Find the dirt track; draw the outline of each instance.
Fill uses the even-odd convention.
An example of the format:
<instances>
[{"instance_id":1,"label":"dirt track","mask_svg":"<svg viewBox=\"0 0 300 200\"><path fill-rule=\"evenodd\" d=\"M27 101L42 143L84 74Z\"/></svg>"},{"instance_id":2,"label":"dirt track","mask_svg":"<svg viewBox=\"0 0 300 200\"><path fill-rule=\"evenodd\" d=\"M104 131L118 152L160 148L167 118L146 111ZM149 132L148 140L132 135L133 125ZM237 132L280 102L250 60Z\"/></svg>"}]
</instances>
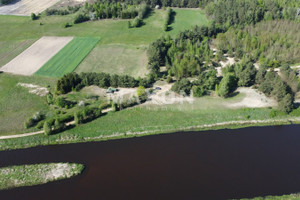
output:
<instances>
[{"instance_id":1,"label":"dirt track","mask_svg":"<svg viewBox=\"0 0 300 200\"><path fill-rule=\"evenodd\" d=\"M60 0L16 0L14 3L0 7L0 15L13 15L28 16L32 13L36 13L36 14L40 13L50 7L57 3Z\"/></svg>"},{"instance_id":2,"label":"dirt track","mask_svg":"<svg viewBox=\"0 0 300 200\"><path fill-rule=\"evenodd\" d=\"M72 37L43 37L40 39L27 49L14 59L7 64L3 66L0 70L6 72L16 74L25 75L29 76L32 75L38 70L49 60L56 54L67 44L74 38Z\"/></svg>"}]
</instances>

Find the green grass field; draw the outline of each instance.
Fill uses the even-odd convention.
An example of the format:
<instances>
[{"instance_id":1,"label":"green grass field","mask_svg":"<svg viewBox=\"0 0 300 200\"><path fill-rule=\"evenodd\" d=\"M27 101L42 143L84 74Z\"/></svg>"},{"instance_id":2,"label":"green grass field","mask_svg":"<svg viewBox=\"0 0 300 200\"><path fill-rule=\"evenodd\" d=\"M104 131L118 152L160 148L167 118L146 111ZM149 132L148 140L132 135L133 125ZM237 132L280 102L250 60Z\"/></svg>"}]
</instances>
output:
<instances>
[{"instance_id":1,"label":"green grass field","mask_svg":"<svg viewBox=\"0 0 300 200\"><path fill-rule=\"evenodd\" d=\"M124 69L121 73L126 73L142 75L146 66L141 66L142 58L135 57L132 53L137 53L137 56L145 57L143 50L152 42L164 35L170 35L174 36L180 32L195 25L207 24L208 20L201 10L189 9L173 9L176 11L175 22L171 24L172 30L168 32L163 31L164 17L167 11L163 10L155 10L149 17L144 20L145 25L139 28L128 29L128 20L117 20L109 19L83 23L74 25L69 28L62 27L66 22L71 23L76 15L56 16L42 16L39 20L33 21L29 17L15 16L0 16L0 25L1 29L0 36L0 65L6 64L42 36L63 36L86 37L94 37L101 38L100 42L96 45L95 55L99 57L99 60L88 56L88 60L81 65L84 66L87 64L94 66L92 70L106 72L115 71L115 68L112 69L112 64L96 53L100 53L113 50L112 47L116 47L118 52L121 44L124 50L120 56L113 60L114 66L121 66L126 57L126 63L123 67ZM7 55L9 45L12 53ZM24 41L31 41L29 43ZM83 70L82 68L78 70Z\"/></svg>"},{"instance_id":2,"label":"green grass field","mask_svg":"<svg viewBox=\"0 0 300 200\"><path fill-rule=\"evenodd\" d=\"M199 9L172 9L174 10L176 14L175 15L174 22L170 25L171 29L171 30L169 33L174 36L175 35L176 35L180 32L191 28L194 26L199 25L197 26L204 25L208 25L209 23L209 21L205 15L204 11L203 11Z\"/></svg>"},{"instance_id":3,"label":"green grass field","mask_svg":"<svg viewBox=\"0 0 300 200\"><path fill-rule=\"evenodd\" d=\"M99 39L97 38L84 38L79 37L75 38L68 44L59 52L52 58L41 68L34 74L38 75L54 77L61 77L65 74L73 72L82 61L89 53L95 46L98 43Z\"/></svg>"},{"instance_id":4,"label":"green grass field","mask_svg":"<svg viewBox=\"0 0 300 200\"><path fill-rule=\"evenodd\" d=\"M75 71L79 73L82 72L104 72L112 74L118 74L120 75L125 74L130 75L136 77L144 77L148 72L146 68L148 59L147 60L146 47L133 47L126 45L101 45L96 47L95 47L82 63L79 65Z\"/></svg>"},{"instance_id":5,"label":"green grass field","mask_svg":"<svg viewBox=\"0 0 300 200\"><path fill-rule=\"evenodd\" d=\"M0 76L0 123L1 121L0 130L0 135L7 135L19 133L23 133L26 131L24 127L24 123L26 119L33 116L37 112L41 110L47 110L48 106L46 103L46 98L38 96L34 94L30 94L28 89L17 85L19 83L29 83L39 85L45 87L48 85L54 87L56 79L41 77L34 77L18 76L2 73Z\"/></svg>"}]
</instances>

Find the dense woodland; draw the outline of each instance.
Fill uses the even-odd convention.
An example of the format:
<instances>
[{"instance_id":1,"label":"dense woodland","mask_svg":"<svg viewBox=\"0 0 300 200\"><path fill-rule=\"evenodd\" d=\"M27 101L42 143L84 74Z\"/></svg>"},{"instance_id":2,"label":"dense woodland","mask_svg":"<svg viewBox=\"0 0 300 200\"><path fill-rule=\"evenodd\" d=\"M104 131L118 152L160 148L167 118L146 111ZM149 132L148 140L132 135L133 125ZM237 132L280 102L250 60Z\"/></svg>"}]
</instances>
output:
<instances>
[{"instance_id":1,"label":"dense woodland","mask_svg":"<svg viewBox=\"0 0 300 200\"><path fill-rule=\"evenodd\" d=\"M248 26L243 29L236 29L232 28L224 34L219 34L216 41L216 45L219 50L223 53L227 53L231 56L234 56L240 59L245 56L250 58L255 61L259 61L261 64L266 63L270 67L279 67L281 63L288 63L292 64L296 63L300 61L300 34L299 32L300 28L300 24L293 21L287 20L275 20L273 21L265 21L254 26L252 25Z\"/></svg>"}]
</instances>

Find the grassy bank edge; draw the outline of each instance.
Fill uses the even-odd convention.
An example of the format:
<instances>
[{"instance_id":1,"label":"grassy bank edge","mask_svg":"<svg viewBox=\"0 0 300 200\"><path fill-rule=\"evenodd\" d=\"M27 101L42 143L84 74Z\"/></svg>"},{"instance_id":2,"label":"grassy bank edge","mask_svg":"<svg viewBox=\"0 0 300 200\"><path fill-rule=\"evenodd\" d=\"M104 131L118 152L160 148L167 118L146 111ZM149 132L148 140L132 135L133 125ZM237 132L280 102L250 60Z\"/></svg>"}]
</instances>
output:
<instances>
[{"instance_id":1,"label":"grassy bank edge","mask_svg":"<svg viewBox=\"0 0 300 200\"><path fill-rule=\"evenodd\" d=\"M71 178L80 174L84 171L85 166L83 164L73 163L44 163L40 164L17 165L4 167L0 168L1 173L0 176L0 190L7 190L22 187L32 186L44 184L60 180L67 179ZM49 177L51 178L44 177L45 173L55 169L59 165L66 165L70 168L68 172L64 172L61 176L57 177ZM3 170L7 172L7 174L4 174Z\"/></svg>"},{"instance_id":2,"label":"grassy bank edge","mask_svg":"<svg viewBox=\"0 0 300 200\"><path fill-rule=\"evenodd\" d=\"M30 144L26 143L25 145L21 144L11 145L7 147L0 146L0 151L12 150L29 148L41 146L56 145L70 144L92 142L96 142L131 138L148 136L155 135L169 134L179 132L186 132L201 131L199 132L207 131L227 129L238 129L251 127L255 127L274 126L287 125L300 124L300 117L295 117L287 119L267 120L254 120L242 121L222 122L214 124L201 125L197 126L189 127L183 127L178 129L160 130L147 131L143 132L132 133L126 132L128 133L118 133L104 136L90 137L72 138L68 140L56 140L55 142L43 143ZM39 137L47 137L43 135L39 135ZM15 140L13 139L7 139L10 140Z\"/></svg>"}]
</instances>

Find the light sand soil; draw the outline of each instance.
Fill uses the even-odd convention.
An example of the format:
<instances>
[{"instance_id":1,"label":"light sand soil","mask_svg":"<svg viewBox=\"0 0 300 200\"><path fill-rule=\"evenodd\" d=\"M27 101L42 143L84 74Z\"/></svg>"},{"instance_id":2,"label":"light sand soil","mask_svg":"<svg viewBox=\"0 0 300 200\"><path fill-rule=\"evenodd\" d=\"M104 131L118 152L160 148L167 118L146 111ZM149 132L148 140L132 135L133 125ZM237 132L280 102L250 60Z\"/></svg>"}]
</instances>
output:
<instances>
[{"instance_id":1,"label":"light sand soil","mask_svg":"<svg viewBox=\"0 0 300 200\"><path fill-rule=\"evenodd\" d=\"M269 107L273 107L277 105L276 101L273 99L267 97L263 94L254 89L250 88L241 87L236 90L236 92L241 92L239 93L245 94L245 98L242 101L230 104L225 105L230 108L246 108L244 107L251 108L256 108Z\"/></svg>"},{"instance_id":2,"label":"light sand soil","mask_svg":"<svg viewBox=\"0 0 300 200\"><path fill-rule=\"evenodd\" d=\"M39 96L43 96L42 97L47 95L49 92L47 88L32 84L20 83L18 83L17 86L19 86L24 87L29 89L29 93L34 94Z\"/></svg>"},{"instance_id":3,"label":"light sand soil","mask_svg":"<svg viewBox=\"0 0 300 200\"><path fill-rule=\"evenodd\" d=\"M22 75L26 75L28 76L32 75L38 70L49 60L56 54L66 45L74 38L72 37L43 37L40 39L27 49L14 59L7 64L3 66L0 70L5 72Z\"/></svg>"},{"instance_id":4,"label":"light sand soil","mask_svg":"<svg viewBox=\"0 0 300 200\"><path fill-rule=\"evenodd\" d=\"M10 4L9 5L1 6L0 9L0 15L15 15L26 16L30 16L31 13L36 13L36 14L40 13L50 7L57 3L60 0L21 0L17 1L17 0Z\"/></svg>"}]
</instances>

